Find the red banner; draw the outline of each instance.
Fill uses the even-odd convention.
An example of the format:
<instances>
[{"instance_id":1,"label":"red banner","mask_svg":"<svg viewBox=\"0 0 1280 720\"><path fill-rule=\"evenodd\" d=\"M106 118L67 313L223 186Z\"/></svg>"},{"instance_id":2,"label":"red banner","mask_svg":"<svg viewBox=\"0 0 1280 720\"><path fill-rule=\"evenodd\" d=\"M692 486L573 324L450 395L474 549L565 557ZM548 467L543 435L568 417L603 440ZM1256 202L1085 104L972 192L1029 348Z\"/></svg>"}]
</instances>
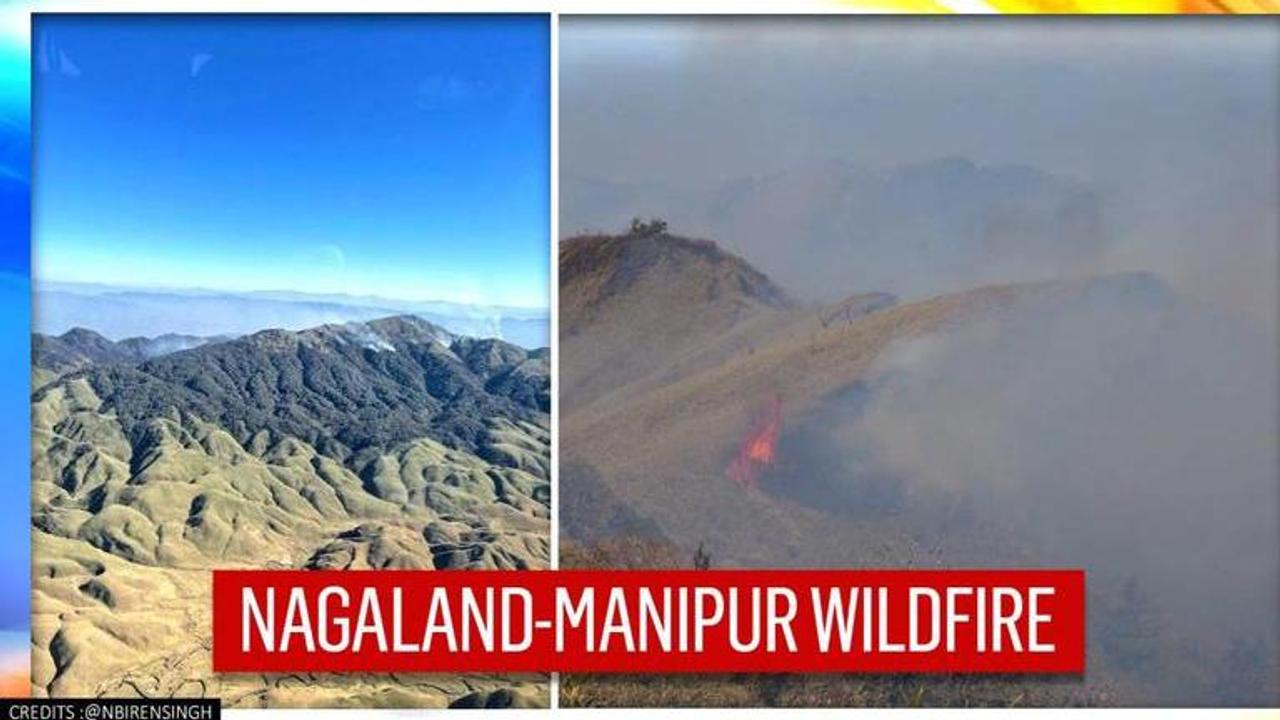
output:
<instances>
[{"instance_id":1,"label":"red banner","mask_svg":"<svg viewBox=\"0 0 1280 720\"><path fill-rule=\"evenodd\" d=\"M213 668L220 672L432 672L436 671L695 672L818 672L1081 673L1084 669L1084 572L1076 570L923 571L685 571L432 572L428 571L215 571Z\"/></svg>"}]
</instances>

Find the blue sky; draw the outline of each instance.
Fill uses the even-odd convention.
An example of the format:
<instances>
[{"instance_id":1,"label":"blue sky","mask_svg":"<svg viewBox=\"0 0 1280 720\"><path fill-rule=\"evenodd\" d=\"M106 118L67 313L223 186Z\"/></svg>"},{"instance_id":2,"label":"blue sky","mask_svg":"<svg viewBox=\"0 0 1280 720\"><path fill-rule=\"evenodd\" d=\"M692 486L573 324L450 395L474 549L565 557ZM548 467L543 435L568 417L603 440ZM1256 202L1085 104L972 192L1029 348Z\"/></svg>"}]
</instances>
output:
<instances>
[{"instance_id":1,"label":"blue sky","mask_svg":"<svg viewBox=\"0 0 1280 720\"><path fill-rule=\"evenodd\" d=\"M410 300L434 300L545 308L549 301L549 29L545 16L40 16L34 29L36 198L33 273L38 281L98 282L116 285L365 294Z\"/></svg>"}]
</instances>

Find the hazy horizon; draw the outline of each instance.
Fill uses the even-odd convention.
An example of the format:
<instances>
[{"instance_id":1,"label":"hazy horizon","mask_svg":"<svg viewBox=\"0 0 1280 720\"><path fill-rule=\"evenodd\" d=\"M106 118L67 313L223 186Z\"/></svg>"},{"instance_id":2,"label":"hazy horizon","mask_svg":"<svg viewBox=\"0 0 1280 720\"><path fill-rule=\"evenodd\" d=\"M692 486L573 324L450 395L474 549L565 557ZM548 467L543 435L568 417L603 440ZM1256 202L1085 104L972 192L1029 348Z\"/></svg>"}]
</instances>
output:
<instances>
[{"instance_id":1,"label":"hazy horizon","mask_svg":"<svg viewBox=\"0 0 1280 720\"><path fill-rule=\"evenodd\" d=\"M561 26L561 232L621 230L631 215L662 215L674 232L707 237L747 259L798 296L829 302L858 292L887 291L917 297L988 283L1145 269L1217 307L1248 314L1261 326L1275 326L1277 246L1277 126L1280 122L1280 22L1273 18L1133 18L1105 22L1076 18L953 18L941 23L913 18L707 17L644 18L570 17Z\"/></svg>"},{"instance_id":2,"label":"hazy horizon","mask_svg":"<svg viewBox=\"0 0 1280 720\"><path fill-rule=\"evenodd\" d=\"M433 305L510 311L533 316L547 316L550 310L544 306L530 306L491 304L476 302L462 302L427 296L423 299L398 297L374 293L360 294L341 292L309 292L280 287L240 290L225 290L212 287L158 284L154 285L101 282L83 282L33 279L33 291L61 290L86 294L133 293L251 296L285 298L341 299L354 302L369 303L377 302L404 303L427 306Z\"/></svg>"},{"instance_id":3,"label":"hazy horizon","mask_svg":"<svg viewBox=\"0 0 1280 720\"><path fill-rule=\"evenodd\" d=\"M283 290L227 292L198 288L150 288L113 285L47 282L35 284L36 298L32 314L32 332L55 337L75 328L89 329L113 341L174 335L205 337L236 337L267 329L302 330L322 325L362 322L398 315L415 315L458 335L500 338L528 348L549 346L550 315L546 310L432 301L422 302L367 295L317 294Z\"/></svg>"}]
</instances>

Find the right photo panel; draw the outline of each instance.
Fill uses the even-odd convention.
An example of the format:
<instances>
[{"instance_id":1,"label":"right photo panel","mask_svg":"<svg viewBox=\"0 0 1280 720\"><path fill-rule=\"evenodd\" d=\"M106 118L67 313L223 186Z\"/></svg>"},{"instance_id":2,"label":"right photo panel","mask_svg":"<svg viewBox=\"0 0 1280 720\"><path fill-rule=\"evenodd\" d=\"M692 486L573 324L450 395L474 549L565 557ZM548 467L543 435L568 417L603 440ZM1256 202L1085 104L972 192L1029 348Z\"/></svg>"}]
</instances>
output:
<instances>
[{"instance_id":1,"label":"right photo panel","mask_svg":"<svg viewBox=\"0 0 1280 720\"><path fill-rule=\"evenodd\" d=\"M562 706L1254 706L1280 703L1276 607L1280 604L1280 404L1277 385L1277 146L1280 26L1275 19L928 19L841 17L568 17L560 22L559 335L560 566L566 568L1084 568L1088 586L1087 671L1083 677L792 675L562 676Z\"/></svg>"}]
</instances>

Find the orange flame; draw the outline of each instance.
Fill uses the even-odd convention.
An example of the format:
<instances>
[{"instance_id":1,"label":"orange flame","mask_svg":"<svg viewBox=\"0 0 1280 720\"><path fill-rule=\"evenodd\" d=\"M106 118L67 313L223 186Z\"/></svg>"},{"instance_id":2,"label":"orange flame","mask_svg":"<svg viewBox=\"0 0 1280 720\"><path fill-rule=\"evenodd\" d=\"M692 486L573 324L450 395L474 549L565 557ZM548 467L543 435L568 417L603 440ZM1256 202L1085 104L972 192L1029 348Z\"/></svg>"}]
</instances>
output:
<instances>
[{"instance_id":1,"label":"orange flame","mask_svg":"<svg viewBox=\"0 0 1280 720\"><path fill-rule=\"evenodd\" d=\"M758 488L759 473L766 467L774 463L777 452L777 443L782 427L782 404L780 395L775 395L769 410L761 415L753 425L751 432L744 438L726 471L728 476L741 487L748 489Z\"/></svg>"}]
</instances>

